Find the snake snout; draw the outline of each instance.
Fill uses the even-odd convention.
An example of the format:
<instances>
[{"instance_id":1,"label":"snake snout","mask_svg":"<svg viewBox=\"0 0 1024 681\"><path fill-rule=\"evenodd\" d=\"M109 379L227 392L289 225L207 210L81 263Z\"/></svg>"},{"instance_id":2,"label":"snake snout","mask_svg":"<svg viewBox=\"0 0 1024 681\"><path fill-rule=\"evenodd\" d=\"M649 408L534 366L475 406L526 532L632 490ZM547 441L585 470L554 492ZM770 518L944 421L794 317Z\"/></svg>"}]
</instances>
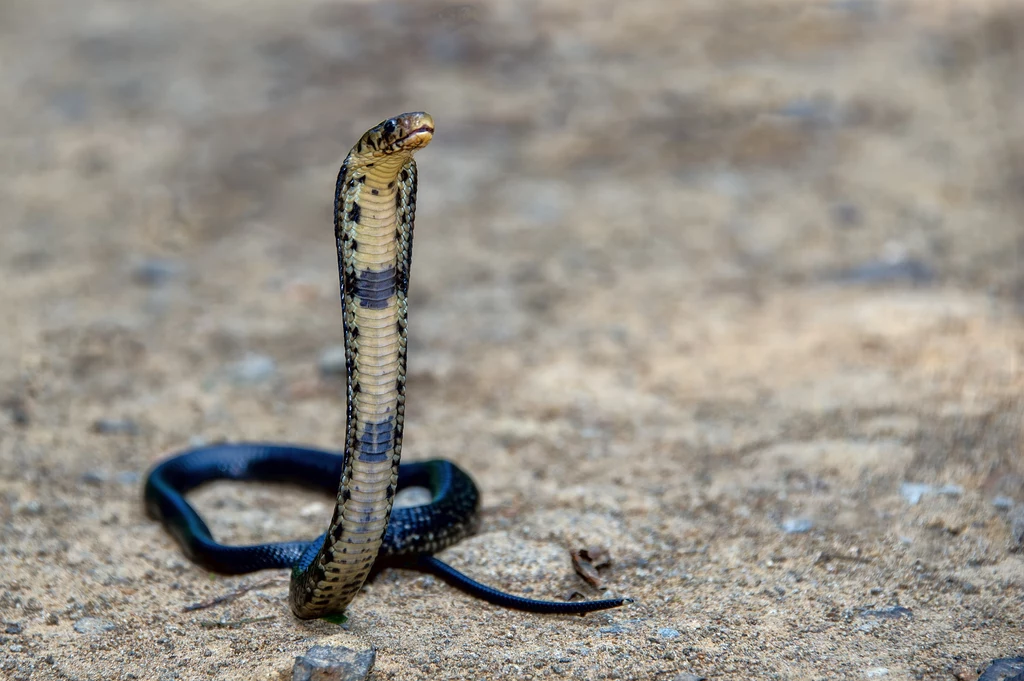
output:
<instances>
[{"instance_id":1,"label":"snake snout","mask_svg":"<svg viewBox=\"0 0 1024 681\"><path fill-rule=\"evenodd\" d=\"M433 117L424 112L409 112L384 120L365 133L355 149L361 152L369 151L376 154L389 155L401 152L411 152L426 146L432 138L434 131Z\"/></svg>"}]
</instances>

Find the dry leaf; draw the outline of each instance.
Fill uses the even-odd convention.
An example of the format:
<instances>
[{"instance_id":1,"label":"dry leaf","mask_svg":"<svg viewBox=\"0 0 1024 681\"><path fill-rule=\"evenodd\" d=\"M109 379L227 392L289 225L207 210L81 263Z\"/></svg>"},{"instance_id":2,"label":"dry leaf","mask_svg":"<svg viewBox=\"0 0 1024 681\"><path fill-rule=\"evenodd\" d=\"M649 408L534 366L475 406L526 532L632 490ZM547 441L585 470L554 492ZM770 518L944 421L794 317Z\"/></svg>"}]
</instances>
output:
<instances>
[{"instance_id":1,"label":"dry leaf","mask_svg":"<svg viewBox=\"0 0 1024 681\"><path fill-rule=\"evenodd\" d=\"M602 588L602 582L597 568L609 565L611 561L609 552L605 549L598 547L592 547L571 551L571 557L574 568L579 575L592 586L596 588Z\"/></svg>"}]
</instances>

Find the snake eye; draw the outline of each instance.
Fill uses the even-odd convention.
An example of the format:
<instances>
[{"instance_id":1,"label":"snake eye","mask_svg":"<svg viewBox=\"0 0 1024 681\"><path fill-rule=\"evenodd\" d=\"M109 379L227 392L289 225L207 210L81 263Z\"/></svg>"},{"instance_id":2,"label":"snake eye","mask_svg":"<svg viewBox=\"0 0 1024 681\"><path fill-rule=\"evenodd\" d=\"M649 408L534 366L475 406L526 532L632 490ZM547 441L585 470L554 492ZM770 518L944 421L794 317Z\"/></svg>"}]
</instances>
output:
<instances>
[{"instance_id":1,"label":"snake eye","mask_svg":"<svg viewBox=\"0 0 1024 681\"><path fill-rule=\"evenodd\" d=\"M396 125L394 119L388 119L384 124L383 128L383 132L386 136L390 136L394 132Z\"/></svg>"}]
</instances>

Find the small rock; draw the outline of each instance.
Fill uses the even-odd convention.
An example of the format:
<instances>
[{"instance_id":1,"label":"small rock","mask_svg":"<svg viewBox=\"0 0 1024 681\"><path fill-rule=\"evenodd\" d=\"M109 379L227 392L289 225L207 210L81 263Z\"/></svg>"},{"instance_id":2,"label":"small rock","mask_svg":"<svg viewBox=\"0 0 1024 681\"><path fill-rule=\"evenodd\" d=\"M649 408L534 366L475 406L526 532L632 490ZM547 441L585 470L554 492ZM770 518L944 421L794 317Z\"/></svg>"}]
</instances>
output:
<instances>
[{"instance_id":1,"label":"small rock","mask_svg":"<svg viewBox=\"0 0 1024 681\"><path fill-rule=\"evenodd\" d=\"M313 518L318 519L326 515L330 515L327 512L327 506L322 502L316 501L306 505L299 510L299 516L304 519L309 519ZM396 503L397 501L397 495L396 496Z\"/></svg>"},{"instance_id":2,"label":"small rock","mask_svg":"<svg viewBox=\"0 0 1024 681\"><path fill-rule=\"evenodd\" d=\"M935 273L927 264L922 261L910 258L887 261L873 261L841 271L831 278L838 283L847 284L888 284L902 282L908 282L915 285L931 283L936 277Z\"/></svg>"},{"instance_id":3,"label":"small rock","mask_svg":"<svg viewBox=\"0 0 1024 681\"><path fill-rule=\"evenodd\" d=\"M91 470L83 473L80 477L80 481L86 484L98 486L103 484L107 479L107 475L103 471Z\"/></svg>"},{"instance_id":4,"label":"small rock","mask_svg":"<svg viewBox=\"0 0 1024 681\"><path fill-rule=\"evenodd\" d=\"M150 287L159 287L176 277L183 269L180 263L172 260L157 258L147 258L136 265L132 271L132 279L139 284Z\"/></svg>"},{"instance_id":5,"label":"small rock","mask_svg":"<svg viewBox=\"0 0 1024 681\"><path fill-rule=\"evenodd\" d=\"M240 360L230 365L228 369L230 376L235 382L247 384L258 383L266 380L273 376L276 370L276 363L272 358L265 355L249 353Z\"/></svg>"},{"instance_id":6,"label":"small rock","mask_svg":"<svg viewBox=\"0 0 1024 681\"><path fill-rule=\"evenodd\" d=\"M394 502L395 508L404 508L427 505L433 501L433 497L430 491L424 487L415 486L404 488L395 495Z\"/></svg>"},{"instance_id":7,"label":"small rock","mask_svg":"<svg viewBox=\"0 0 1024 681\"><path fill-rule=\"evenodd\" d=\"M996 658L986 669L978 679L978 681L1014 681L1024 673L1024 657Z\"/></svg>"},{"instance_id":8,"label":"small rock","mask_svg":"<svg viewBox=\"0 0 1024 681\"><path fill-rule=\"evenodd\" d=\"M612 626L601 627L598 631L603 634L618 634L627 632L626 628L620 625L610 625Z\"/></svg>"},{"instance_id":9,"label":"small rock","mask_svg":"<svg viewBox=\"0 0 1024 681\"><path fill-rule=\"evenodd\" d=\"M45 620L46 624L52 626L59 624L59 620L58 616L54 613L49 613Z\"/></svg>"},{"instance_id":10,"label":"small rock","mask_svg":"<svg viewBox=\"0 0 1024 681\"><path fill-rule=\"evenodd\" d=\"M135 471L124 471L117 474L115 478L117 483L126 486L134 486L140 481L141 477L139 473Z\"/></svg>"},{"instance_id":11,"label":"small rock","mask_svg":"<svg viewBox=\"0 0 1024 681\"><path fill-rule=\"evenodd\" d=\"M136 435L139 430L137 424L130 419L108 419L104 418L93 421L92 428L92 432L99 434L110 435Z\"/></svg>"},{"instance_id":12,"label":"small rock","mask_svg":"<svg viewBox=\"0 0 1024 681\"><path fill-rule=\"evenodd\" d=\"M880 12L877 0L833 0L829 5L838 10L843 11L862 19L877 19Z\"/></svg>"},{"instance_id":13,"label":"small rock","mask_svg":"<svg viewBox=\"0 0 1024 681\"><path fill-rule=\"evenodd\" d=\"M913 612L908 608L900 606L891 606L893 607L871 610L867 610L861 613L861 617L870 617L878 619L899 619L904 618L909 619L913 619Z\"/></svg>"},{"instance_id":14,"label":"small rock","mask_svg":"<svg viewBox=\"0 0 1024 681\"><path fill-rule=\"evenodd\" d=\"M5 624L4 629L6 634L18 634L22 633L22 627L20 623L10 622Z\"/></svg>"},{"instance_id":15,"label":"small rock","mask_svg":"<svg viewBox=\"0 0 1024 681\"><path fill-rule=\"evenodd\" d=\"M98 634L116 630L117 626L112 622L99 618L89 617L84 617L73 624L74 628L78 633L87 634Z\"/></svg>"},{"instance_id":16,"label":"small rock","mask_svg":"<svg viewBox=\"0 0 1024 681\"><path fill-rule=\"evenodd\" d=\"M863 220L862 214L860 208L854 204L845 202L841 202L831 206L830 212L833 220L838 226L849 228L858 226L862 224Z\"/></svg>"},{"instance_id":17,"label":"small rock","mask_svg":"<svg viewBox=\"0 0 1024 681\"><path fill-rule=\"evenodd\" d=\"M675 629L667 627L663 627L658 629L658 633L660 637L668 639L674 639L680 637L680 632Z\"/></svg>"},{"instance_id":18,"label":"small rock","mask_svg":"<svg viewBox=\"0 0 1024 681\"><path fill-rule=\"evenodd\" d=\"M318 360L318 369L321 376L328 377L346 376L347 372L347 366L345 345L335 345L329 347L322 351Z\"/></svg>"},{"instance_id":19,"label":"small rock","mask_svg":"<svg viewBox=\"0 0 1024 681\"><path fill-rule=\"evenodd\" d=\"M728 171L722 171L713 176L711 183L713 190L726 197L734 199L740 199L750 194L750 190L749 183L745 177L739 173Z\"/></svg>"},{"instance_id":20,"label":"small rock","mask_svg":"<svg viewBox=\"0 0 1024 681\"><path fill-rule=\"evenodd\" d=\"M373 668L375 662L376 650L372 648L359 651L340 646L313 646L304 655L297 657L293 668L292 681L361 681L367 678Z\"/></svg>"},{"instance_id":21,"label":"small rock","mask_svg":"<svg viewBox=\"0 0 1024 681\"><path fill-rule=\"evenodd\" d=\"M780 115L795 119L804 124L814 127L833 124L836 119L836 113L834 103L826 98L819 97L811 99L804 98L792 100L779 110Z\"/></svg>"},{"instance_id":22,"label":"small rock","mask_svg":"<svg viewBox=\"0 0 1024 681\"><path fill-rule=\"evenodd\" d=\"M912 483L906 482L901 484L900 489L900 493L909 504L916 505L925 494L932 492L933 489L931 485L919 483Z\"/></svg>"},{"instance_id":23,"label":"small rock","mask_svg":"<svg viewBox=\"0 0 1024 681\"><path fill-rule=\"evenodd\" d=\"M999 510L1008 510L1014 508L1015 502L1012 498L1002 495L998 495L992 499L992 505Z\"/></svg>"},{"instance_id":24,"label":"small rock","mask_svg":"<svg viewBox=\"0 0 1024 681\"><path fill-rule=\"evenodd\" d=\"M71 123L85 121L89 116L90 108L90 100L85 88L73 86L56 90L50 95L48 103L59 115L63 120Z\"/></svg>"},{"instance_id":25,"label":"small rock","mask_svg":"<svg viewBox=\"0 0 1024 681\"><path fill-rule=\"evenodd\" d=\"M950 669L950 672L953 678L957 681L977 681L978 675L978 670L966 664L961 664Z\"/></svg>"},{"instance_id":26,"label":"small rock","mask_svg":"<svg viewBox=\"0 0 1024 681\"><path fill-rule=\"evenodd\" d=\"M789 533L805 533L811 530L815 526L812 520L805 518L791 518L783 521L781 525L784 532Z\"/></svg>"},{"instance_id":27,"label":"small rock","mask_svg":"<svg viewBox=\"0 0 1024 681\"><path fill-rule=\"evenodd\" d=\"M677 674L674 678L673 676L673 681L707 681L705 677L700 676L693 674L684 672Z\"/></svg>"},{"instance_id":28,"label":"small rock","mask_svg":"<svg viewBox=\"0 0 1024 681\"><path fill-rule=\"evenodd\" d=\"M27 400L22 397L13 397L3 401L0 405L4 410L8 412L10 418L14 425L22 427L27 425L31 422L31 417Z\"/></svg>"},{"instance_id":29,"label":"small rock","mask_svg":"<svg viewBox=\"0 0 1024 681\"><path fill-rule=\"evenodd\" d=\"M957 497L961 496L965 490L962 486L954 484L948 484L941 487L937 490L937 493L944 496Z\"/></svg>"},{"instance_id":30,"label":"small rock","mask_svg":"<svg viewBox=\"0 0 1024 681\"><path fill-rule=\"evenodd\" d=\"M865 678L878 678L886 676L889 674L889 669L882 667L877 667L875 668L867 669L864 673Z\"/></svg>"},{"instance_id":31,"label":"small rock","mask_svg":"<svg viewBox=\"0 0 1024 681\"><path fill-rule=\"evenodd\" d=\"M23 503L17 503L11 508L17 513L25 515L36 516L42 515L44 511L42 504L37 500L33 499Z\"/></svg>"}]
</instances>

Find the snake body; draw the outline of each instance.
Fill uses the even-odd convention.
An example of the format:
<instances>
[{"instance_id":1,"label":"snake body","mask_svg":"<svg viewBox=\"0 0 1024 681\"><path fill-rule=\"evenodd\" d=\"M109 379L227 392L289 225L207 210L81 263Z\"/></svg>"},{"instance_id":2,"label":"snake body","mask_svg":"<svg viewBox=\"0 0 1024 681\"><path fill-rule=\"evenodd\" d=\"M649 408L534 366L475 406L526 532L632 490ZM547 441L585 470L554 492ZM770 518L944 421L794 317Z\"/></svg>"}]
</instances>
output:
<instances>
[{"instance_id":1,"label":"snake body","mask_svg":"<svg viewBox=\"0 0 1024 681\"><path fill-rule=\"evenodd\" d=\"M306 619L343 613L376 564L402 559L492 603L535 612L579 613L619 606L629 599L576 602L537 601L510 595L479 584L431 555L469 535L475 528L480 493L469 476L451 462L440 460L400 465L404 421L407 344L407 304L418 172L412 154L428 144L435 130L431 116L418 111L387 119L365 133L348 154L338 174L335 196L335 233L338 255L347 373L347 421L342 454L288 445L248 443L214 445L185 451L158 464L146 478L145 499L149 515L161 520L193 561L218 572L235 574L270 568L291 567L290 606L296 616ZM318 540L228 547L217 543L199 515L183 496L193 488L215 479L279 481L296 483L336 494L336 503L328 529ZM418 507L392 509L396 491L409 485L429 488L433 501Z\"/></svg>"}]
</instances>

